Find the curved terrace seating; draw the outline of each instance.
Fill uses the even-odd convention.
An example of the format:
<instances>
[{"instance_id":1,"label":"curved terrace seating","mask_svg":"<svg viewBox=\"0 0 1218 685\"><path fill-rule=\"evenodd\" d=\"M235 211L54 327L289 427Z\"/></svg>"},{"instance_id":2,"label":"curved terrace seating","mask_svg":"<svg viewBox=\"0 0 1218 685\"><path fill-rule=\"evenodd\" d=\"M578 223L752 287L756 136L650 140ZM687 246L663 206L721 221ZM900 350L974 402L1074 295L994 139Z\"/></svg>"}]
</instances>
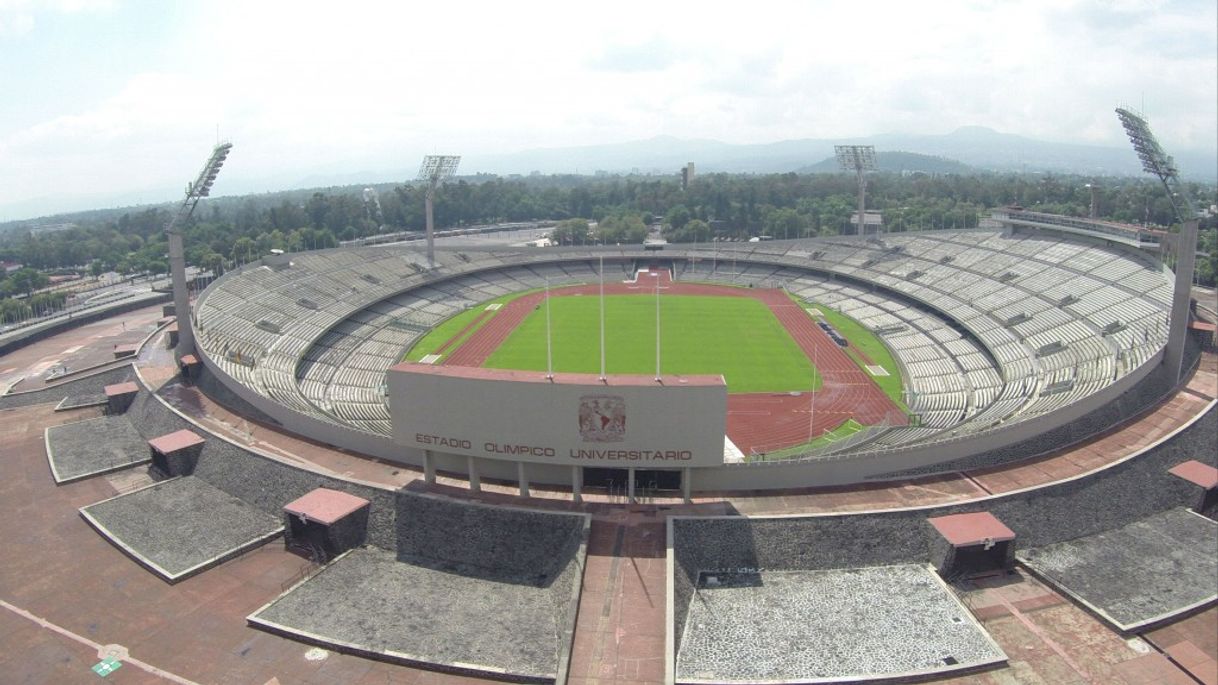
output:
<instances>
[{"instance_id":1,"label":"curved terrace seating","mask_svg":"<svg viewBox=\"0 0 1218 685\"><path fill-rule=\"evenodd\" d=\"M1166 270L1154 260L1132 250L1050 235L1019 235L984 229L883 236L883 240L843 237L763 244L733 243L699 246L697 263L685 260L692 252L671 246L662 258L679 263L683 279L784 288L799 297L840 310L876 332L892 350L907 378L907 407L921 420L912 426L891 429L854 450L885 449L977 434L1057 411L1102 390L1154 357L1164 344L1171 287ZM201 348L223 371L251 390L304 415L380 435L391 434L383 387L385 373L407 347L434 325L476 303L515 291L598 279L598 258L589 251L475 251L437 254L437 269L425 271L425 258L411 247L347 248L295 255L290 267L256 266L224 277L205 292L196 309ZM640 251L607 252L606 273L615 278L658 256Z\"/></svg>"}]
</instances>

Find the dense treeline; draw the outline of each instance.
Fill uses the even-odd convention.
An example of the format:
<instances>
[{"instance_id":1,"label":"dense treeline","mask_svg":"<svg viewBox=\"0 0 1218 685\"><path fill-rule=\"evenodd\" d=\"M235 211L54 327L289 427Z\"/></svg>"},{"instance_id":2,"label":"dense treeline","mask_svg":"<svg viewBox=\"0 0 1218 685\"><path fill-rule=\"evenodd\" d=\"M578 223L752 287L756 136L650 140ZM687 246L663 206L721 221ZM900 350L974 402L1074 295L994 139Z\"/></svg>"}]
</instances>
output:
<instances>
[{"instance_id":1,"label":"dense treeline","mask_svg":"<svg viewBox=\"0 0 1218 685\"><path fill-rule=\"evenodd\" d=\"M855 180L845 174L701 175L684 192L676 178L648 176L545 176L521 178L482 176L457 179L438 188L435 207L437 227L508 221L584 219L605 224L600 233L583 233L584 239L635 242L648 222L664 221L666 238L674 242L767 235L780 239L847 232L856 201ZM372 192L356 187L207 200L201 204L185 230L188 263L216 270L247 262L274 248L292 251L336 246L339 241L389 232L423 229L423 188L411 185L379 186ZM1161 186L1147 179L1094 179L1033 174L914 176L876 174L868 185L868 208L883 211L886 231L907 231L976 226L987 208L1010 204L1067 215L1087 216L1091 199L1090 182L1096 183L1099 217L1128 223L1173 224L1175 213ZM107 271L165 273L168 268L164 228L172 209L164 207L124 212L116 217L81 219L76 229L33 236L27 231L12 230L0 240L0 259L39 269L84 268L96 276ZM1201 207L1218 202L1214 187L1191 188ZM1212 258L1199 265L1200 280L1212 285L1216 266ZM1203 223L1205 250L1214 250L1215 218ZM579 242L580 231L571 229L572 242Z\"/></svg>"}]
</instances>

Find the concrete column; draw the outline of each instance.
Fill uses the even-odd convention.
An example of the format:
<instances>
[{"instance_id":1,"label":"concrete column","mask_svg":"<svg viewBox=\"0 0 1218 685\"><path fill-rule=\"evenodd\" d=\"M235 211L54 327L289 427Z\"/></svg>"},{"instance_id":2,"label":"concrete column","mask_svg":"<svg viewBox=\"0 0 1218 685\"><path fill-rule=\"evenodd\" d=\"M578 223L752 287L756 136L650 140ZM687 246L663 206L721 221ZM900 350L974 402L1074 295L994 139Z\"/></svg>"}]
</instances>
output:
<instances>
[{"instance_id":1,"label":"concrete column","mask_svg":"<svg viewBox=\"0 0 1218 685\"><path fill-rule=\"evenodd\" d=\"M635 468L628 468L628 477L627 500L631 504L635 503L635 489L636 485L635 478Z\"/></svg>"},{"instance_id":2,"label":"concrete column","mask_svg":"<svg viewBox=\"0 0 1218 685\"><path fill-rule=\"evenodd\" d=\"M692 476L693 470L688 467L682 468L682 487L683 501L688 504L692 502L691 494L692 492Z\"/></svg>"},{"instance_id":3,"label":"concrete column","mask_svg":"<svg viewBox=\"0 0 1218 685\"><path fill-rule=\"evenodd\" d=\"M168 246L172 288L179 334L175 355L175 361L185 354L192 354L196 353L191 314L188 287L185 275L185 258L183 237L179 226L168 232Z\"/></svg>"},{"instance_id":4,"label":"concrete column","mask_svg":"<svg viewBox=\"0 0 1218 685\"><path fill-rule=\"evenodd\" d=\"M477 468L477 459L472 456L467 456L467 471L469 482L469 489L473 492L481 492L480 479Z\"/></svg>"},{"instance_id":5,"label":"concrete column","mask_svg":"<svg viewBox=\"0 0 1218 685\"><path fill-rule=\"evenodd\" d=\"M571 477L573 501L580 504L583 501L582 496L582 486L583 482L582 473L582 466L571 466L572 473Z\"/></svg>"},{"instance_id":6,"label":"concrete column","mask_svg":"<svg viewBox=\"0 0 1218 685\"><path fill-rule=\"evenodd\" d=\"M519 488L519 495L522 497L529 497L530 495L529 484L526 471L526 466L525 462L517 462L517 473Z\"/></svg>"},{"instance_id":7,"label":"concrete column","mask_svg":"<svg viewBox=\"0 0 1218 685\"><path fill-rule=\"evenodd\" d=\"M1183 222L1177 245L1177 258L1172 306L1169 321L1168 339L1164 354L1164 365L1172 382L1178 382L1182 376L1184 351L1187 337L1192 281L1194 272L1199 223L1197 219Z\"/></svg>"},{"instance_id":8,"label":"concrete column","mask_svg":"<svg viewBox=\"0 0 1218 685\"><path fill-rule=\"evenodd\" d=\"M424 478L425 482L430 485L435 483L436 479L436 473L434 456L431 450L424 450L423 455Z\"/></svg>"},{"instance_id":9,"label":"concrete column","mask_svg":"<svg viewBox=\"0 0 1218 685\"><path fill-rule=\"evenodd\" d=\"M435 187L435 182L432 182L425 194L425 220L426 240L428 267L435 268L434 249L434 222L433 199Z\"/></svg>"}]
</instances>

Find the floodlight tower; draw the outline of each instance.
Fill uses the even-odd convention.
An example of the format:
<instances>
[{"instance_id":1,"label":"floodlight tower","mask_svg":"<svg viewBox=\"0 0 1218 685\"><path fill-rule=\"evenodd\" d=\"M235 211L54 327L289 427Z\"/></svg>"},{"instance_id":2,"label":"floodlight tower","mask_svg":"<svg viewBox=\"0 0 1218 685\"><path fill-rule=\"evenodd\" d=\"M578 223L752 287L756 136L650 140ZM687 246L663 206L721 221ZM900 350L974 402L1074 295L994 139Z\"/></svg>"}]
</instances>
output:
<instances>
[{"instance_id":1,"label":"floodlight tower","mask_svg":"<svg viewBox=\"0 0 1218 685\"><path fill-rule=\"evenodd\" d=\"M1176 248L1175 283L1169 323L1169 338L1164 354L1164 364L1172 379L1179 381L1183 372L1183 357L1188 321L1199 224L1197 210L1178 178L1178 170L1172 157L1166 154L1155 138L1143 116L1125 108L1116 108L1116 112L1142 164L1143 170L1158 177L1167 193L1181 226ZM1177 198L1184 204L1182 210Z\"/></svg>"},{"instance_id":2,"label":"floodlight tower","mask_svg":"<svg viewBox=\"0 0 1218 685\"><path fill-rule=\"evenodd\" d=\"M1089 219L1098 219L1097 187L1098 188L1097 184L1091 183L1087 183L1083 186L1089 189L1090 197Z\"/></svg>"},{"instance_id":3,"label":"floodlight tower","mask_svg":"<svg viewBox=\"0 0 1218 685\"><path fill-rule=\"evenodd\" d=\"M426 155L423 160L418 176L418 180L427 182L425 198L425 212L428 267L435 268L434 251L434 222L433 203L435 190L440 181L453 175L458 167L460 160L460 156L446 155Z\"/></svg>"},{"instance_id":4,"label":"floodlight tower","mask_svg":"<svg viewBox=\"0 0 1218 685\"><path fill-rule=\"evenodd\" d=\"M865 232L865 208L866 172L876 170L875 147L868 145L835 145L835 155L841 170L855 172L858 184L858 207L857 211L858 227L858 234L862 236Z\"/></svg>"},{"instance_id":5,"label":"floodlight tower","mask_svg":"<svg viewBox=\"0 0 1218 685\"><path fill-rule=\"evenodd\" d=\"M179 335L175 355L179 360L183 355L195 353L195 343L189 297L185 273L185 257L181 225L188 219L201 199L208 196L211 188L232 147L231 142L222 142L214 148L207 162L195 180L187 184L185 197L167 224L165 230L168 240L169 256L175 313Z\"/></svg>"}]
</instances>

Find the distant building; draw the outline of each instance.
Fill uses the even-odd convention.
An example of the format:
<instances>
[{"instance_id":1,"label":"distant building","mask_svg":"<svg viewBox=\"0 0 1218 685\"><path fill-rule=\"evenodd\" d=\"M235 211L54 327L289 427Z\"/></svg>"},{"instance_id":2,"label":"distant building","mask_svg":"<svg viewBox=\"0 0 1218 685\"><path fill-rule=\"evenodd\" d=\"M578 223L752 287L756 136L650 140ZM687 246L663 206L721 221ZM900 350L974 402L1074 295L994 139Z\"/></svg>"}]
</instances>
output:
<instances>
[{"instance_id":1,"label":"distant building","mask_svg":"<svg viewBox=\"0 0 1218 685\"><path fill-rule=\"evenodd\" d=\"M681 186L683 191L688 189L694 178L695 172L695 166L693 162L688 162L685 167L682 168L681 173Z\"/></svg>"},{"instance_id":2,"label":"distant building","mask_svg":"<svg viewBox=\"0 0 1218 685\"><path fill-rule=\"evenodd\" d=\"M76 228L78 224L72 223L57 223L55 224L45 224L31 227L30 232L31 236L37 236L45 234L60 232Z\"/></svg>"},{"instance_id":3,"label":"distant building","mask_svg":"<svg viewBox=\"0 0 1218 685\"><path fill-rule=\"evenodd\" d=\"M23 263L4 261L0 261L0 268L2 268L5 273L10 273L14 272L23 268Z\"/></svg>"}]
</instances>

